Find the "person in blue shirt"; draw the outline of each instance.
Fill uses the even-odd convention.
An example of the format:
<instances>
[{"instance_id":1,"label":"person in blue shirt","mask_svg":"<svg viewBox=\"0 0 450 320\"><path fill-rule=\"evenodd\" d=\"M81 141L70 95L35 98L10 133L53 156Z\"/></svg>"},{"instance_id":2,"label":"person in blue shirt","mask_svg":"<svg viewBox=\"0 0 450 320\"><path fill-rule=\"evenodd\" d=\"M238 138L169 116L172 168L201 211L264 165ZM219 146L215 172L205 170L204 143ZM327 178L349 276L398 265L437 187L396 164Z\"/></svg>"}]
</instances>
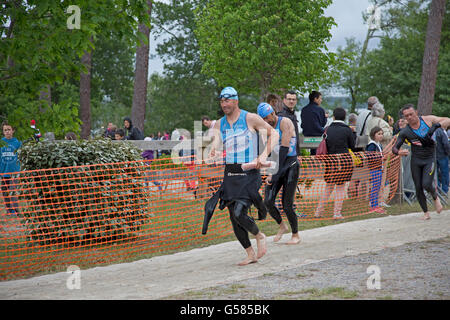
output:
<instances>
[{"instance_id":1,"label":"person in blue shirt","mask_svg":"<svg viewBox=\"0 0 450 320\"><path fill-rule=\"evenodd\" d=\"M381 143L383 139L383 129L375 125L371 130L369 134L370 139L368 144L365 150L371 152L367 154L369 164L370 174L370 179L372 184L372 188L370 192L370 202L371 212L385 213L384 209L380 207L378 202L382 179L382 155L383 149Z\"/></svg>"},{"instance_id":2,"label":"person in blue shirt","mask_svg":"<svg viewBox=\"0 0 450 320\"><path fill-rule=\"evenodd\" d=\"M17 150L23 145L17 138L13 137L15 129L6 122L2 122L2 131L4 136L1 140L0 157L0 165L1 187L2 193L7 210L9 214L18 214L18 205L17 198L13 196L10 196L10 192L14 191L16 183L12 174L13 173L20 171L20 164L18 159Z\"/></svg>"}]
</instances>

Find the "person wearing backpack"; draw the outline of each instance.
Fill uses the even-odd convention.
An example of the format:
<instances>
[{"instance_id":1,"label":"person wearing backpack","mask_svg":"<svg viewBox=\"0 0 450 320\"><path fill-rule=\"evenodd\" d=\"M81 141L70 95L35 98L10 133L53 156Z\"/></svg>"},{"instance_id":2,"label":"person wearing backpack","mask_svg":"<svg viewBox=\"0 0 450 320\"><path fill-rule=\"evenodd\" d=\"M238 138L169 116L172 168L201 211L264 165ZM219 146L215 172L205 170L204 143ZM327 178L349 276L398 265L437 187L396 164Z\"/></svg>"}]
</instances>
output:
<instances>
[{"instance_id":1,"label":"person wearing backpack","mask_svg":"<svg viewBox=\"0 0 450 320\"><path fill-rule=\"evenodd\" d=\"M372 108L375 104L379 102L378 98L374 96L368 98L368 106L366 110L362 110L358 115L356 123L356 138L355 147L356 147L355 151L363 151L368 143L368 138L367 124L369 120L370 120L372 116L372 111L371 113Z\"/></svg>"}]
</instances>

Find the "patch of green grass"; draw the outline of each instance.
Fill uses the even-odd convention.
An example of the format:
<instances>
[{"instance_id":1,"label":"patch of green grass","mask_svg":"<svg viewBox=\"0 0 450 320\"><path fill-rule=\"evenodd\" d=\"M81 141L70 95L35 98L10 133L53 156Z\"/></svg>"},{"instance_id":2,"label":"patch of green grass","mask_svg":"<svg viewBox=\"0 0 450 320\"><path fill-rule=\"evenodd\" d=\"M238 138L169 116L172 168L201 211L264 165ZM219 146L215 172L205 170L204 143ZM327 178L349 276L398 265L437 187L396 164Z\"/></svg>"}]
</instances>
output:
<instances>
[{"instance_id":1,"label":"patch of green grass","mask_svg":"<svg viewBox=\"0 0 450 320\"><path fill-rule=\"evenodd\" d=\"M310 275L299 273L301 274L297 274L296 277L299 278L304 278L309 276Z\"/></svg>"},{"instance_id":2,"label":"patch of green grass","mask_svg":"<svg viewBox=\"0 0 450 320\"><path fill-rule=\"evenodd\" d=\"M300 292L304 294L309 294L308 298L313 299L352 299L357 297L358 296L358 292L356 291L348 290L344 288L340 287L328 287L330 288L319 289L315 288L305 289Z\"/></svg>"},{"instance_id":3,"label":"patch of green grass","mask_svg":"<svg viewBox=\"0 0 450 320\"><path fill-rule=\"evenodd\" d=\"M239 291L237 290L242 289L246 287L245 285L241 284L234 284L230 286L231 290L235 291Z\"/></svg>"},{"instance_id":4,"label":"patch of green grass","mask_svg":"<svg viewBox=\"0 0 450 320\"><path fill-rule=\"evenodd\" d=\"M285 296L291 296L298 295L302 293L302 291L283 291L285 292L281 292L278 294Z\"/></svg>"}]
</instances>

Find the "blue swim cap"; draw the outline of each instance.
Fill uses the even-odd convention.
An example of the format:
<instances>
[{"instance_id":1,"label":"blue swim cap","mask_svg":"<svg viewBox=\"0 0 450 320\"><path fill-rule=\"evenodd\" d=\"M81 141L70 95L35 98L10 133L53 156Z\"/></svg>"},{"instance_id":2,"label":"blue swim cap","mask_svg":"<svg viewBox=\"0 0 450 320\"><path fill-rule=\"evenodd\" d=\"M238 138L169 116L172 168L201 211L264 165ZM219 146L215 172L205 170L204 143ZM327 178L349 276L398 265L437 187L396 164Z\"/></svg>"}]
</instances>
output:
<instances>
[{"instance_id":1,"label":"blue swim cap","mask_svg":"<svg viewBox=\"0 0 450 320\"><path fill-rule=\"evenodd\" d=\"M263 119L269 115L274 111L271 105L265 102L261 103L260 103L257 108L257 114Z\"/></svg>"},{"instance_id":2,"label":"blue swim cap","mask_svg":"<svg viewBox=\"0 0 450 320\"><path fill-rule=\"evenodd\" d=\"M229 99L238 100L238 94L236 90L234 88L230 87L225 87L221 92L219 98L219 99L226 98L224 99Z\"/></svg>"}]
</instances>

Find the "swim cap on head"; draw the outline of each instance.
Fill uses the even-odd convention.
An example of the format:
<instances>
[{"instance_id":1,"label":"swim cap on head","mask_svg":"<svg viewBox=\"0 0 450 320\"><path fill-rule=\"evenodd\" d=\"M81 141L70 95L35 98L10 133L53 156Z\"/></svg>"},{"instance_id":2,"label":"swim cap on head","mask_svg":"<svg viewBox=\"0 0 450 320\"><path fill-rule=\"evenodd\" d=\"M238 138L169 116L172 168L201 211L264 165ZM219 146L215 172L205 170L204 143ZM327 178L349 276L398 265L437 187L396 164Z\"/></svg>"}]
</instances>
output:
<instances>
[{"instance_id":1,"label":"swim cap on head","mask_svg":"<svg viewBox=\"0 0 450 320\"><path fill-rule=\"evenodd\" d=\"M224 99L229 99L238 100L238 94L236 90L234 88L230 87L227 87L223 89L220 94L219 99L226 98Z\"/></svg>"},{"instance_id":2,"label":"swim cap on head","mask_svg":"<svg viewBox=\"0 0 450 320\"><path fill-rule=\"evenodd\" d=\"M257 113L261 118L265 118L266 117L274 111L271 105L265 102L261 103L260 103L257 108Z\"/></svg>"}]
</instances>

